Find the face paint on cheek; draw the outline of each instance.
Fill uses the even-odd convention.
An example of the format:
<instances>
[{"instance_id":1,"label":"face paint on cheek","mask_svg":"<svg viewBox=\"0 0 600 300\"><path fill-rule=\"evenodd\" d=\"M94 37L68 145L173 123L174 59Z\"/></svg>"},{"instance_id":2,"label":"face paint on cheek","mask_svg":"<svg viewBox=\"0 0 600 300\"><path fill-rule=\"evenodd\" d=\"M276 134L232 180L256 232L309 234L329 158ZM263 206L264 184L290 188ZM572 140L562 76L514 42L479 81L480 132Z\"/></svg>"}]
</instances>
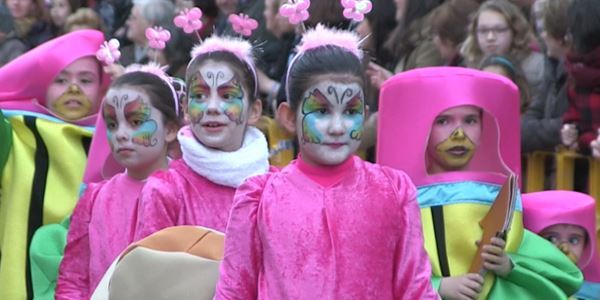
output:
<instances>
[{"instance_id":1,"label":"face paint on cheek","mask_svg":"<svg viewBox=\"0 0 600 300\"><path fill-rule=\"evenodd\" d=\"M304 99L302 110L303 117L302 122L302 139L303 143L309 143L320 144L323 140L323 134L317 129L316 122L326 117L324 113L327 109L327 104L328 102L325 96L316 88L313 92L309 93L308 97Z\"/></svg>"},{"instance_id":2,"label":"face paint on cheek","mask_svg":"<svg viewBox=\"0 0 600 300\"><path fill-rule=\"evenodd\" d=\"M208 105L206 102L200 102L194 99L190 99L189 103L188 104L188 112L190 116L192 124L198 124L201 120L203 118L204 114L207 109Z\"/></svg>"},{"instance_id":3,"label":"face paint on cheek","mask_svg":"<svg viewBox=\"0 0 600 300\"><path fill-rule=\"evenodd\" d=\"M350 134L350 138L354 140L360 141L362 137L364 116L364 104L360 95L361 94L357 94L348 102L347 106L350 113L345 118L351 121Z\"/></svg>"},{"instance_id":4,"label":"face paint on cheek","mask_svg":"<svg viewBox=\"0 0 600 300\"><path fill-rule=\"evenodd\" d=\"M239 125L243 123L242 116L244 101L243 103L244 93L239 83L232 78L230 81L224 84L218 88L218 93L220 98L225 100L220 106L221 111L233 122Z\"/></svg>"},{"instance_id":5,"label":"face paint on cheek","mask_svg":"<svg viewBox=\"0 0 600 300\"><path fill-rule=\"evenodd\" d=\"M110 125L114 125L115 127L117 123L116 110L113 106L108 104L104 104L102 110L102 115L105 122L107 128L106 130L107 138L112 150L114 147L114 139L113 141L114 136L112 131L107 127Z\"/></svg>"},{"instance_id":6,"label":"face paint on cheek","mask_svg":"<svg viewBox=\"0 0 600 300\"><path fill-rule=\"evenodd\" d=\"M138 98L126 104L124 108L124 115L131 126L135 128L135 123L140 123L132 134L132 142L136 144L148 147L153 146L157 144L157 139L154 137L158 129L156 121L151 118L151 113L150 108L147 104L143 102L141 98Z\"/></svg>"}]
</instances>

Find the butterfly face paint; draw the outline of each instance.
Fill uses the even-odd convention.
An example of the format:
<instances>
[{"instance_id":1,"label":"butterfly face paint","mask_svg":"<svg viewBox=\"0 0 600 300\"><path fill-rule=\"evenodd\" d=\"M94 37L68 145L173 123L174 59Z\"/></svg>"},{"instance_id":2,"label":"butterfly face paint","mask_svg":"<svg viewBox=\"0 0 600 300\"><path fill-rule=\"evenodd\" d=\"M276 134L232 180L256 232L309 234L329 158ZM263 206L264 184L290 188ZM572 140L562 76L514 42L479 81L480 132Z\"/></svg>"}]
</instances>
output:
<instances>
[{"instance_id":1,"label":"butterfly face paint","mask_svg":"<svg viewBox=\"0 0 600 300\"><path fill-rule=\"evenodd\" d=\"M230 66L226 63L209 60L200 66L196 75L191 79L188 106L188 113L191 120L192 131L198 140L206 146L227 151L235 151L242 145L247 119L247 114L249 101L239 78Z\"/></svg>"},{"instance_id":2,"label":"butterfly face paint","mask_svg":"<svg viewBox=\"0 0 600 300\"><path fill-rule=\"evenodd\" d=\"M166 132L160 111L153 107L147 95L137 89L125 87L115 89L111 89L107 95L102 107L102 113L107 129L107 135L113 154L117 161L129 169L144 168L152 165L157 161L164 161L166 152Z\"/></svg>"},{"instance_id":3,"label":"butterfly face paint","mask_svg":"<svg viewBox=\"0 0 600 300\"><path fill-rule=\"evenodd\" d=\"M365 115L364 97L362 88L356 83L343 83L332 81L326 81L310 86L305 95L297 114L297 122L296 126L299 133L301 151L303 159L317 164L334 165L341 163L356 151L360 143Z\"/></svg>"},{"instance_id":4,"label":"butterfly face paint","mask_svg":"<svg viewBox=\"0 0 600 300\"><path fill-rule=\"evenodd\" d=\"M438 115L434 121L430 135L427 150L428 169L429 173L437 173L447 171L454 171L464 169L468 164L474 155L481 136L481 109L474 106L459 106L447 110Z\"/></svg>"}]
</instances>

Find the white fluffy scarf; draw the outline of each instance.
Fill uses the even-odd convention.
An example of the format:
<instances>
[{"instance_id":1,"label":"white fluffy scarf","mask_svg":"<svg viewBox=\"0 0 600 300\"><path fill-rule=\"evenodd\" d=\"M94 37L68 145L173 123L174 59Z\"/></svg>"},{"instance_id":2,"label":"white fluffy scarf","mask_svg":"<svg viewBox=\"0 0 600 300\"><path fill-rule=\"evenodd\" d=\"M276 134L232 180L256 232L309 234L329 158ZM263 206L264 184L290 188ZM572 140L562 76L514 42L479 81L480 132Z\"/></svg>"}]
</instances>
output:
<instances>
[{"instance_id":1,"label":"white fluffy scarf","mask_svg":"<svg viewBox=\"0 0 600 300\"><path fill-rule=\"evenodd\" d=\"M218 184L235 188L242 184L244 180L252 176L262 174L267 172L269 167L267 142L261 131L251 126L247 128L241 148L236 151L231 152L227 152L205 147L194 137L189 126L184 126L178 133L178 141L180 142L184 162L198 174L205 177L211 181Z\"/></svg>"}]
</instances>

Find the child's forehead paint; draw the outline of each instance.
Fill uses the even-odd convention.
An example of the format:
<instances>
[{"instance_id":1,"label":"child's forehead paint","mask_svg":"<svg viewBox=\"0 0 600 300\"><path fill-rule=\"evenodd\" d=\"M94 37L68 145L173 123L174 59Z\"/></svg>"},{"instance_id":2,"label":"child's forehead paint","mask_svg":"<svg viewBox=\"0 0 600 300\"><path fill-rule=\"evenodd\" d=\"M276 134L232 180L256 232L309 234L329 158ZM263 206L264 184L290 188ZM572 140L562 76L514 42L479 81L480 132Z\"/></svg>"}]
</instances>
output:
<instances>
[{"instance_id":1,"label":"child's forehead paint","mask_svg":"<svg viewBox=\"0 0 600 300\"><path fill-rule=\"evenodd\" d=\"M200 77L212 88L216 88L231 80L231 79L235 77L235 73L229 65L222 63L218 63L213 61L209 61L204 64L200 66L198 72Z\"/></svg>"},{"instance_id":2,"label":"child's forehead paint","mask_svg":"<svg viewBox=\"0 0 600 300\"><path fill-rule=\"evenodd\" d=\"M191 82L191 95L198 94L209 94L210 92L210 87L206 81L205 81L203 76L198 72L192 79Z\"/></svg>"},{"instance_id":3,"label":"child's forehead paint","mask_svg":"<svg viewBox=\"0 0 600 300\"><path fill-rule=\"evenodd\" d=\"M350 83L341 83L329 81L324 81L313 85L308 89L305 98L306 100L312 96L317 96L316 91L320 92L321 96L319 100L325 100L332 105L340 104L353 105L362 105L362 89L359 84L354 82Z\"/></svg>"},{"instance_id":4,"label":"child's forehead paint","mask_svg":"<svg viewBox=\"0 0 600 300\"><path fill-rule=\"evenodd\" d=\"M106 118L116 119L116 111L115 107L107 102L105 103L104 104L102 109L103 111L103 116Z\"/></svg>"},{"instance_id":5,"label":"child's forehead paint","mask_svg":"<svg viewBox=\"0 0 600 300\"><path fill-rule=\"evenodd\" d=\"M124 109L124 113L126 117L133 115L142 113L143 114L149 114L149 108L146 104L143 98L138 95L138 97L137 97L131 101L126 102Z\"/></svg>"}]
</instances>

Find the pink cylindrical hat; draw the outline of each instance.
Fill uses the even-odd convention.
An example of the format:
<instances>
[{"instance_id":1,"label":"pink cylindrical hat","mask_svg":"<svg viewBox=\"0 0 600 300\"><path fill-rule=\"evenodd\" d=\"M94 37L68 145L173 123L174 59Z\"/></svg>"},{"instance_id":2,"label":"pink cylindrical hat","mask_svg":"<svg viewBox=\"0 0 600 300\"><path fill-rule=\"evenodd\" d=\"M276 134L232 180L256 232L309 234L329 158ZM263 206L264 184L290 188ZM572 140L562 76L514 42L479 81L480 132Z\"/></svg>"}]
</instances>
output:
<instances>
[{"instance_id":1,"label":"pink cylindrical hat","mask_svg":"<svg viewBox=\"0 0 600 300\"><path fill-rule=\"evenodd\" d=\"M52 114L44 107L47 88L57 75L66 67L78 59L88 56L94 57L104 40L104 36L102 32L95 30L78 30L61 36L46 42L20 56L0 69L0 80L2 84L0 88L0 109L18 109L47 114ZM83 125L93 125L95 121L95 114L76 123ZM110 84L110 78L106 73L101 71L103 90Z\"/></svg>"},{"instance_id":2,"label":"pink cylindrical hat","mask_svg":"<svg viewBox=\"0 0 600 300\"><path fill-rule=\"evenodd\" d=\"M582 227L586 230L588 237L587 244L582 255L577 264L584 274L585 281L600 282L600 260L597 249L596 222L596 215L595 202L594 198L586 194L572 191L553 190L539 192L522 194L524 226L533 232L538 234L547 227L558 224L563 224L576 225Z\"/></svg>"},{"instance_id":3,"label":"pink cylindrical hat","mask_svg":"<svg viewBox=\"0 0 600 300\"><path fill-rule=\"evenodd\" d=\"M512 172L520 177L520 147L519 94L516 85L502 76L477 70L453 67L432 67L417 69L397 74L384 83L380 92L379 118L378 123L377 162L405 171L417 186L433 183L450 182L465 180L476 180L500 184L504 182L506 175ZM478 149L465 170L428 175L426 163L427 146L432 125L436 117L445 110L463 105L471 105L482 109L483 131Z\"/></svg>"}]
</instances>

